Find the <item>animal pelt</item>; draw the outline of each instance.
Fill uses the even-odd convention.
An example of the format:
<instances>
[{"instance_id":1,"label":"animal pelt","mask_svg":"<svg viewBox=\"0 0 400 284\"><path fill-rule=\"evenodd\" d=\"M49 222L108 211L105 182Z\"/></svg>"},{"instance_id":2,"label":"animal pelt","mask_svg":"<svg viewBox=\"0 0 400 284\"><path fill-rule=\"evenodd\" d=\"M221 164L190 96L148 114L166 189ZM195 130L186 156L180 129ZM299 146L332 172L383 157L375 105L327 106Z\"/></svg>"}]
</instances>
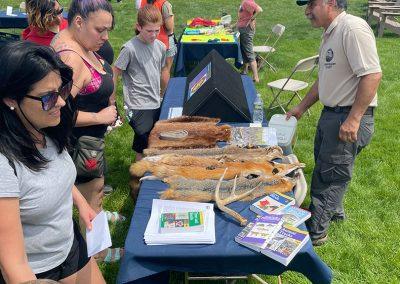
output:
<instances>
[{"instance_id":1,"label":"animal pelt","mask_svg":"<svg viewBox=\"0 0 400 284\"><path fill-rule=\"evenodd\" d=\"M192 180L179 177L164 178L163 181L169 184L169 188L161 193L160 197L163 199L167 199L189 201L205 202L214 201L215 197L215 189L218 182L217 180ZM239 195L257 186L257 189L246 198L242 200L252 200L258 197L260 197L272 192L277 191L282 193L291 191L297 181L293 178L285 177L267 177L263 176L252 179L242 177L237 180L235 193ZM220 198L223 199L230 195L233 187L233 180L223 181L220 188Z\"/></svg>"},{"instance_id":2,"label":"animal pelt","mask_svg":"<svg viewBox=\"0 0 400 284\"><path fill-rule=\"evenodd\" d=\"M146 157L142 160L161 164L176 166L188 166L211 167L218 167L223 164L229 162L238 162L251 161L259 163L266 163L271 161L277 158L281 158L283 156L277 151L268 154L258 155L250 154L246 155L238 154L217 155L209 156L195 156L185 155L169 154L154 156Z\"/></svg>"},{"instance_id":3,"label":"animal pelt","mask_svg":"<svg viewBox=\"0 0 400 284\"><path fill-rule=\"evenodd\" d=\"M283 158L283 153L282 149L278 146L265 147L261 147L245 148L237 146L228 146L221 148L208 148L186 149L167 149L163 150L153 149L144 149L144 156L151 156L169 154L187 155L196 156L203 156L224 155L235 154L233 155L250 156L248 155L257 156L268 155L277 156L277 158Z\"/></svg>"},{"instance_id":4,"label":"animal pelt","mask_svg":"<svg viewBox=\"0 0 400 284\"><path fill-rule=\"evenodd\" d=\"M195 148L206 148L215 147L218 141L229 141L231 134L231 127L228 125L216 125L219 121L219 119L196 117L186 117L181 117L168 120L161 120L156 123L150 134L148 142L148 148L163 149L172 149ZM162 132L175 131L178 130L185 130L189 134L184 138L177 140L166 140L160 139L160 135Z\"/></svg>"},{"instance_id":5,"label":"animal pelt","mask_svg":"<svg viewBox=\"0 0 400 284\"><path fill-rule=\"evenodd\" d=\"M130 172L131 176L142 177L147 171L159 179L174 176L181 176L189 179L202 180L211 179L218 180L224 172L225 168L228 168L224 179L227 180L234 179L236 175L237 177L255 176L284 176L293 171L304 166L302 163L283 164L272 162L263 163L251 161L227 162L211 162L213 166L188 166L190 165L180 166L165 164L159 161L153 162L146 160L142 160L131 165Z\"/></svg>"}]
</instances>

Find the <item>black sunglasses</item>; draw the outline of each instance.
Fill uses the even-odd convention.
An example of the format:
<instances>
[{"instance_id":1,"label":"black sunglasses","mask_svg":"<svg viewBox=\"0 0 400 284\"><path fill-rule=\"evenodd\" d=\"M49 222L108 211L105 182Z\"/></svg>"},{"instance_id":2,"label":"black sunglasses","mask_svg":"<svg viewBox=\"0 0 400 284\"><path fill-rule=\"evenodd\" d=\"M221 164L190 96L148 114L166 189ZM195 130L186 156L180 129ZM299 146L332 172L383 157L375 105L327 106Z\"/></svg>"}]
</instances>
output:
<instances>
[{"instance_id":1,"label":"black sunglasses","mask_svg":"<svg viewBox=\"0 0 400 284\"><path fill-rule=\"evenodd\" d=\"M73 84L73 81L71 80L60 87L58 91L50 91L39 97L37 97L29 95L25 95L25 97L42 102L42 108L45 112L53 108L56 104L59 96L65 101L68 97L70 95Z\"/></svg>"},{"instance_id":2,"label":"black sunglasses","mask_svg":"<svg viewBox=\"0 0 400 284\"><path fill-rule=\"evenodd\" d=\"M59 10L55 11L54 15L55 14L57 16L61 15L63 13L64 9L62 6Z\"/></svg>"}]
</instances>

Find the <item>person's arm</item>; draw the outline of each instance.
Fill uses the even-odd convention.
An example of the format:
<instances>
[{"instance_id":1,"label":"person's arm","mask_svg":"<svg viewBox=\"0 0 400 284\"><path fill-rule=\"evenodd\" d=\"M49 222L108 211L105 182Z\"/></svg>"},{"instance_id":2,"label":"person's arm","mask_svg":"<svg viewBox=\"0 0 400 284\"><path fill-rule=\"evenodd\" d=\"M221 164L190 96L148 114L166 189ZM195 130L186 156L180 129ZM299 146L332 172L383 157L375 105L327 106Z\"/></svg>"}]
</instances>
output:
<instances>
[{"instance_id":1,"label":"person's arm","mask_svg":"<svg viewBox=\"0 0 400 284\"><path fill-rule=\"evenodd\" d=\"M166 1L163 6L163 19L165 30L166 28L167 35L173 34L174 32L174 15L172 11L172 5L167 1Z\"/></svg>"},{"instance_id":2,"label":"person's arm","mask_svg":"<svg viewBox=\"0 0 400 284\"><path fill-rule=\"evenodd\" d=\"M116 94L119 77L122 75L122 70L117 67L114 65L113 67L112 65L113 73L113 79L114 89L112 94L110 98L110 105L114 105L116 101Z\"/></svg>"},{"instance_id":3,"label":"person's arm","mask_svg":"<svg viewBox=\"0 0 400 284\"><path fill-rule=\"evenodd\" d=\"M250 25L252 29L255 29L255 20L259 13L261 13L263 11L261 7L259 5L255 4L256 6L254 12L247 25L247 26Z\"/></svg>"},{"instance_id":4,"label":"person's arm","mask_svg":"<svg viewBox=\"0 0 400 284\"><path fill-rule=\"evenodd\" d=\"M347 118L343 123L340 128L339 133L339 137L342 141L355 142L357 141L357 134L360 124L361 119L363 115L375 96L382 76L382 72L365 75L361 77L358 87L355 100L353 104L350 112Z\"/></svg>"},{"instance_id":5,"label":"person's arm","mask_svg":"<svg viewBox=\"0 0 400 284\"><path fill-rule=\"evenodd\" d=\"M302 100L299 104L286 113L287 120L288 119L292 116L296 117L299 120L305 111L306 111L319 100L318 83L319 82L318 78L317 78L310 90L307 94Z\"/></svg>"},{"instance_id":6,"label":"person's arm","mask_svg":"<svg viewBox=\"0 0 400 284\"><path fill-rule=\"evenodd\" d=\"M6 283L20 283L36 279L36 277L29 265L25 250L22 226L20 218L19 203L18 198L0 198L0 265L1 271Z\"/></svg>"},{"instance_id":7,"label":"person's arm","mask_svg":"<svg viewBox=\"0 0 400 284\"><path fill-rule=\"evenodd\" d=\"M74 185L72 189L73 201L74 205L78 208L80 218L84 221L86 228L90 230L92 229L92 225L91 221L94 219L97 214L96 213L89 205L86 200L83 196L79 191L75 185Z\"/></svg>"}]
</instances>

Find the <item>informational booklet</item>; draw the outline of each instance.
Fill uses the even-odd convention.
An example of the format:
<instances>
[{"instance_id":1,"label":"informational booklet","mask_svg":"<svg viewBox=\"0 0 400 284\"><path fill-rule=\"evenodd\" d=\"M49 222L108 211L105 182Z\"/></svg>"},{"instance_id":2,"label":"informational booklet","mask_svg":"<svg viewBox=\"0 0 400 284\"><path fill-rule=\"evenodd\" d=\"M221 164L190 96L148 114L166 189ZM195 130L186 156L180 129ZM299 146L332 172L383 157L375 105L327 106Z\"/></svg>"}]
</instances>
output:
<instances>
[{"instance_id":1,"label":"informational booklet","mask_svg":"<svg viewBox=\"0 0 400 284\"><path fill-rule=\"evenodd\" d=\"M311 217L311 213L308 211L304 209L298 207L294 205L285 208L277 213L277 214L281 214L284 220L284 223L291 226L296 227Z\"/></svg>"},{"instance_id":2,"label":"informational booklet","mask_svg":"<svg viewBox=\"0 0 400 284\"><path fill-rule=\"evenodd\" d=\"M204 212L202 211L175 212L174 213L174 209L172 209L171 212L167 212L161 213L160 222L160 233L175 233L196 232L204 232Z\"/></svg>"},{"instance_id":3,"label":"informational booklet","mask_svg":"<svg viewBox=\"0 0 400 284\"><path fill-rule=\"evenodd\" d=\"M264 214L266 215L258 217L251 222L235 237L235 241L247 247L257 251L264 249L272 238L281 227L283 223L283 220L281 215Z\"/></svg>"},{"instance_id":4,"label":"informational booklet","mask_svg":"<svg viewBox=\"0 0 400 284\"><path fill-rule=\"evenodd\" d=\"M87 248L88 256L90 257L107 248L112 246L111 238L107 218L105 212L101 211L92 221L92 229L90 230L86 229L86 236Z\"/></svg>"},{"instance_id":5,"label":"informational booklet","mask_svg":"<svg viewBox=\"0 0 400 284\"><path fill-rule=\"evenodd\" d=\"M153 199L151 215L145 231L144 238L146 245L153 245L178 244L214 244L216 240L215 237L215 214L213 210L213 204L209 203L190 202L167 200Z\"/></svg>"},{"instance_id":6,"label":"informational booklet","mask_svg":"<svg viewBox=\"0 0 400 284\"><path fill-rule=\"evenodd\" d=\"M291 226L284 225L273 237L264 249L261 250L261 254L262 253L281 263L286 266L290 263L290 262L309 239L309 235L308 232Z\"/></svg>"},{"instance_id":7,"label":"informational booklet","mask_svg":"<svg viewBox=\"0 0 400 284\"><path fill-rule=\"evenodd\" d=\"M257 201L250 206L250 210L251 210L259 215L264 215L267 213L271 214L275 214L287 207L288 207L295 204L295 200L294 198L278 192L273 192Z\"/></svg>"}]
</instances>

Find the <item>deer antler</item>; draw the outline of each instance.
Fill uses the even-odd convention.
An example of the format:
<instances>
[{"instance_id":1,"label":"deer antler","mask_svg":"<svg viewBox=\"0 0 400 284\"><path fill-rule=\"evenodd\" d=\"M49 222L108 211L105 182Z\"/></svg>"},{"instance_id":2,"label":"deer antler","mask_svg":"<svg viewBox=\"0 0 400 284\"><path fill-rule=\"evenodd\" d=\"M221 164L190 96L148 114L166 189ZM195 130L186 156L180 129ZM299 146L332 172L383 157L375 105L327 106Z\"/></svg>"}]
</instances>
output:
<instances>
[{"instance_id":1,"label":"deer antler","mask_svg":"<svg viewBox=\"0 0 400 284\"><path fill-rule=\"evenodd\" d=\"M229 215L238 220L241 226L245 226L247 223L247 219L241 216L240 214L229 208L225 206L231 203L242 199L249 195L260 186L261 183L252 189L242 194L238 195L235 194L237 176L235 176L233 188L229 197L224 199L220 199L219 191L226 172L228 168L225 168L225 170L220 179L216 187L215 192L215 198L214 198L218 208Z\"/></svg>"}]
</instances>

